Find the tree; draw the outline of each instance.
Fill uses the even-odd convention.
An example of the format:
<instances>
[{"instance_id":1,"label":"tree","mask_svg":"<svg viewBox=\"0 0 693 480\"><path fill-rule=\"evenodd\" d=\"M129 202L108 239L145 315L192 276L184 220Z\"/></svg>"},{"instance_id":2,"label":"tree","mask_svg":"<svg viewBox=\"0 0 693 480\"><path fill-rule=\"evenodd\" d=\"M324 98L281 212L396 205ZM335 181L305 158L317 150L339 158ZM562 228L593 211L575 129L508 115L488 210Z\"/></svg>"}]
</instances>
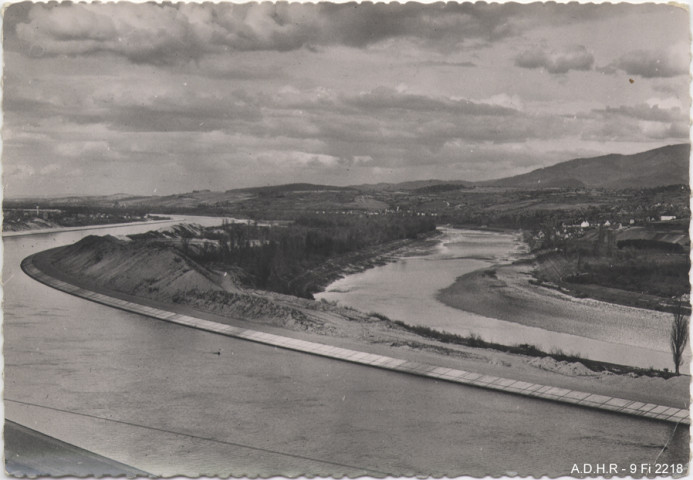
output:
<instances>
[{"instance_id":1,"label":"tree","mask_svg":"<svg viewBox=\"0 0 693 480\"><path fill-rule=\"evenodd\" d=\"M184 235L181 239L182 252L186 255L190 255L190 238Z\"/></svg>"},{"instance_id":2,"label":"tree","mask_svg":"<svg viewBox=\"0 0 693 480\"><path fill-rule=\"evenodd\" d=\"M689 319L685 314L682 304L678 302L673 314L674 314L670 335L670 345L672 352L673 360L675 368L675 372L678 376L680 367L682 363L684 350L689 338Z\"/></svg>"}]
</instances>

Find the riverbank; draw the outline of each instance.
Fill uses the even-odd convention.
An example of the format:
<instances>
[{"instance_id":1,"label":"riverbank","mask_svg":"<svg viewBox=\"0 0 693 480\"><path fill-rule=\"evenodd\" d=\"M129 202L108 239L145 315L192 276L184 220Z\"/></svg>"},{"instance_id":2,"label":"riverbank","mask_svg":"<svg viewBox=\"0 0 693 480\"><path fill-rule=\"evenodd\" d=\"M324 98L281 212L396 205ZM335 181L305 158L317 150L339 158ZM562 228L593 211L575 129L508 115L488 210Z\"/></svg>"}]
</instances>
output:
<instances>
[{"instance_id":1,"label":"riverbank","mask_svg":"<svg viewBox=\"0 0 693 480\"><path fill-rule=\"evenodd\" d=\"M650 345L653 338L667 339L672 316L667 313L647 310L613 304L589 298L578 298L554 289L538 286L534 280L532 263L522 262L513 264L496 266L462 275L450 286L440 291L437 296L438 300L449 306L487 317L494 318L551 331L617 343L630 344L646 348ZM561 353L580 356L580 352L566 351Z\"/></svg>"},{"instance_id":2,"label":"riverbank","mask_svg":"<svg viewBox=\"0 0 693 480\"><path fill-rule=\"evenodd\" d=\"M635 401L618 397L613 397L525 382L509 378L498 377L425 363L369 353L360 350L346 349L325 344L296 339L282 335L269 334L252 329L234 327L207 320L117 299L73 286L49 277L38 270L30 257L22 263L23 270L36 279L59 290L106 305L183 326L262 344L376 368L459 384L557 402L670 422L689 424L689 408L679 408ZM221 356L221 349L214 353Z\"/></svg>"},{"instance_id":3,"label":"riverbank","mask_svg":"<svg viewBox=\"0 0 693 480\"><path fill-rule=\"evenodd\" d=\"M536 285L557 290L563 293L579 298L589 298L615 304L645 309L672 313L678 308L676 299L689 292L688 277L690 266L687 254L655 251L643 251L632 250L611 256L566 254L554 251L535 253L532 258L533 274ZM687 304L682 306L690 313L690 308Z\"/></svg>"},{"instance_id":4,"label":"riverbank","mask_svg":"<svg viewBox=\"0 0 693 480\"><path fill-rule=\"evenodd\" d=\"M335 281L346 276L364 271L374 267L384 265L398 258L417 255L421 252L432 248L436 245L442 233L438 230L429 233L421 234L415 239L403 239L372 246L358 251L330 258L315 268L305 271L301 274L294 277L292 284L297 285L302 291L308 291L312 294L324 291L326 287Z\"/></svg>"},{"instance_id":5,"label":"riverbank","mask_svg":"<svg viewBox=\"0 0 693 480\"><path fill-rule=\"evenodd\" d=\"M80 234L21 238L5 243L6 266L5 299L6 397L71 411L77 414L7 402L6 413L11 420L38 428L44 433L164 477L172 475L267 476L274 474L356 476L364 474L331 466L320 468L288 458L280 463L271 450L377 469L393 475L504 475L509 471L530 474L563 475L567 469L557 458L572 458L578 463L601 454L607 461L636 462L668 446L659 461L684 462L688 459L688 429L668 424L456 385L313 356L216 335L121 311L64 293L38 283L19 269L20 260L34 253L79 240ZM420 349L401 345L402 357L434 357ZM494 376L512 378L514 367L488 365L498 371ZM364 344L353 350L390 350L390 344ZM621 377L613 375L589 383L617 385ZM276 328L285 336L304 338L309 334ZM446 359L459 370L465 359L450 357ZM325 344L343 339L312 335ZM116 236L132 232L115 229L108 232ZM622 397L627 394L614 387L612 396ZM255 453L237 444L261 447ZM479 467L470 472L469 458ZM198 438L220 439L225 445Z\"/></svg>"},{"instance_id":6,"label":"riverbank","mask_svg":"<svg viewBox=\"0 0 693 480\"><path fill-rule=\"evenodd\" d=\"M423 336L407 328L373 314L367 314L326 302L317 302L268 292L248 291L241 296L230 296L218 289L204 296L190 289L176 301L171 300L173 293L139 288L136 295L123 291L124 285L109 283L109 277L100 277L94 273L105 270L97 266L104 258L94 263L101 253L90 259L92 270L84 269L86 257L73 264L73 268L81 264L83 269L71 271L66 268L66 250L60 248L40 253L33 257L35 265L48 275L89 290L121 299L244 328L251 328L342 347L492 375L616 397L623 396L634 400L682 407L687 405L689 377L683 376L668 379L639 376L634 373L626 375L614 375L608 371L596 372L577 362L558 361L548 357L536 357L462 345ZM131 257L131 252L125 252L123 258L111 258L111 265L120 264ZM120 271L116 276L121 280L128 277L128 272ZM160 271L154 274L161 280L169 277ZM139 257L133 264L142 268L144 264Z\"/></svg>"}]
</instances>

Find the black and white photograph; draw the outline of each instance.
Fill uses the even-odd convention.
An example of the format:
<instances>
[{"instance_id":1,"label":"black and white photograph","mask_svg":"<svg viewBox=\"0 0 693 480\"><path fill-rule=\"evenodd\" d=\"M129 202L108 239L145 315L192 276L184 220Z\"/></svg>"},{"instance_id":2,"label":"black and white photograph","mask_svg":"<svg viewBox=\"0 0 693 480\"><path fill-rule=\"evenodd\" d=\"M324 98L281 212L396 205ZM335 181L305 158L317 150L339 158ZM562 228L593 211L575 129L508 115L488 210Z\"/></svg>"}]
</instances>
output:
<instances>
[{"instance_id":1,"label":"black and white photograph","mask_svg":"<svg viewBox=\"0 0 693 480\"><path fill-rule=\"evenodd\" d=\"M690 457L690 92L691 32L687 3L304 3L4 2L2 20L2 232L4 467L8 477L169 477L274 478L688 477Z\"/></svg>"}]
</instances>

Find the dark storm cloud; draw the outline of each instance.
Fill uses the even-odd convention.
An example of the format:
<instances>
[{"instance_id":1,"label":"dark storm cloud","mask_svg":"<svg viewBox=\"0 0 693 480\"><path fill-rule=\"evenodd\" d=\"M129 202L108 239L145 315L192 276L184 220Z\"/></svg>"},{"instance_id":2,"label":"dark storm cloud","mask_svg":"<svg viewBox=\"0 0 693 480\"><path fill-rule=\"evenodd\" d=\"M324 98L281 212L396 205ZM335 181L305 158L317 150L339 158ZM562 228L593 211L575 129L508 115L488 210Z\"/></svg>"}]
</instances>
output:
<instances>
[{"instance_id":1,"label":"dark storm cloud","mask_svg":"<svg viewBox=\"0 0 693 480\"><path fill-rule=\"evenodd\" d=\"M575 46L565 50L559 51L549 50L544 47L536 47L524 51L515 58L515 65L524 68L530 69L543 68L548 72L554 74L564 74L571 70L591 70L594 63L594 56L583 46Z\"/></svg>"}]
</instances>

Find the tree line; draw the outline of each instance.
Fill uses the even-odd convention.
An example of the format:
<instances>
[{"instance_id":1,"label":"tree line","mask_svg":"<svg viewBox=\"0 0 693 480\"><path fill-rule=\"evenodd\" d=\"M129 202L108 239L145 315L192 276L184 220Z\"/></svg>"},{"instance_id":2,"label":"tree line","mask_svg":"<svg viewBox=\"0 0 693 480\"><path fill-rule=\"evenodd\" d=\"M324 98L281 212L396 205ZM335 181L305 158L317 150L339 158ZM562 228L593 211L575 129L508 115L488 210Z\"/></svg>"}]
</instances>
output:
<instances>
[{"instance_id":1,"label":"tree line","mask_svg":"<svg viewBox=\"0 0 693 480\"><path fill-rule=\"evenodd\" d=\"M200 263L228 267L239 273L244 281L252 287L310 298L312 293L303 286L293 284L292 279L308 270L332 258L362 250L396 240L414 239L421 234L434 231L436 226L432 218L411 216L325 215L303 215L287 226L263 226L252 224L224 223L221 228L208 228L203 235L208 241L198 248L190 248L190 239L183 242L183 252Z\"/></svg>"}]
</instances>

